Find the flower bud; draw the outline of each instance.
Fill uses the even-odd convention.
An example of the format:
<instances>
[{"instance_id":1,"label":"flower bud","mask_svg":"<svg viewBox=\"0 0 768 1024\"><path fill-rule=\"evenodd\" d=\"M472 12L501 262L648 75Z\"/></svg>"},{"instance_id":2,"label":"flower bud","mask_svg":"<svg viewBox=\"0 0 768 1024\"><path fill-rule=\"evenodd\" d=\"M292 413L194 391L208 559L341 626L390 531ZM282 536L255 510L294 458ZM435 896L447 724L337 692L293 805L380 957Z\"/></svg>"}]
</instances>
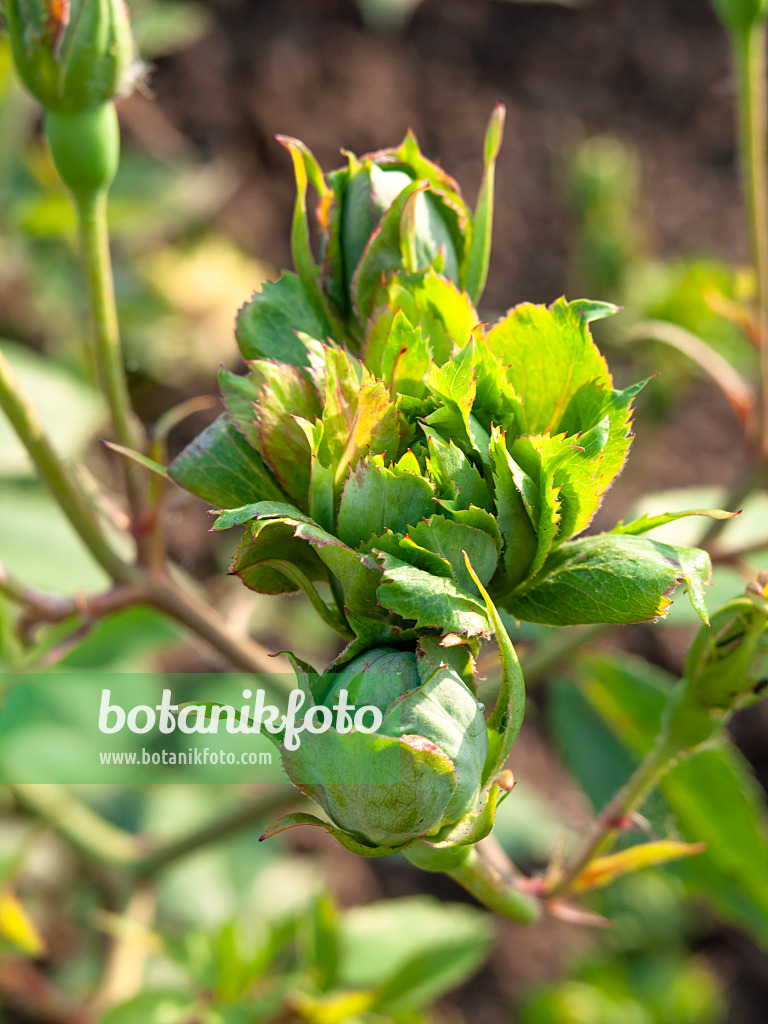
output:
<instances>
[{"instance_id":1,"label":"flower bud","mask_svg":"<svg viewBox=\"0 0 768 1024\"><path fill-rule=\"evenodd\" d=\"M665 714L665 731L671 746L681 750L689 749L706 741L724 724L733 712L757 702L768 692L768 619L766 606L766 589L748 587L748 596L728 603L713 615L710 625L701 629L690 648L686 662L685 676L671 693Z\"/></svg>"},{"instance_id":2,"label":"flower bud","mask_svg":"<svg viewBox=\"0 0 768 1024\"><path fill-rule=\"evenodd\" d=\"M136 54L125 0L6 0L5 13L16 68L26 87L47 109L70 114L88 111L121 94L128 83Z\"/></svg>"},{"instance_id":3,"label":"flower bud","mask_svg":"<svg viewBox=\"0 0 768 1024\"><path fill-rule=\"evenodd\" d=\"M399 848L423 836L433 837L472 811L478 799L489 740L481 707L455 667L437 663L421 644L412 652L380 647L313 681L311 688L315 707L329 709L312 715L321 719L340 707L344 692L354 708L373 707L381 711L381 723L376 731L366 731L371 721L346 729L335 714L332 728L319 733L303 732L298 749L283 749L283 762L291 780L322 807L338 829L369 847Z\"/></svg>"}]
</instances>

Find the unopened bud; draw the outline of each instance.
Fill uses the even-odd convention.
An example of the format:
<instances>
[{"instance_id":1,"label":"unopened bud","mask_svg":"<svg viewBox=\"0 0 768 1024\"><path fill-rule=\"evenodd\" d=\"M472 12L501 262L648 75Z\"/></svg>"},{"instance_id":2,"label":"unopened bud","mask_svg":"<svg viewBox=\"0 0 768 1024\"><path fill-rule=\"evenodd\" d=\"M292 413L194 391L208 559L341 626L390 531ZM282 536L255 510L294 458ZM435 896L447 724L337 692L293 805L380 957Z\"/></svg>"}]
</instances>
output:
<instances>
[{"instance_id":1,"label":"unopened bud","mask_svg":"<svg viewBox=\"0 0 768 1024\"><path fill-rule=\"evenodd\" d=\"M47 109L70 114L79 113L96 107L122 94L128 87L135 61L135 51L128 11L123 0L6 0L5 13L16 68L26 87Z\"/></svg>"}]
</instances>

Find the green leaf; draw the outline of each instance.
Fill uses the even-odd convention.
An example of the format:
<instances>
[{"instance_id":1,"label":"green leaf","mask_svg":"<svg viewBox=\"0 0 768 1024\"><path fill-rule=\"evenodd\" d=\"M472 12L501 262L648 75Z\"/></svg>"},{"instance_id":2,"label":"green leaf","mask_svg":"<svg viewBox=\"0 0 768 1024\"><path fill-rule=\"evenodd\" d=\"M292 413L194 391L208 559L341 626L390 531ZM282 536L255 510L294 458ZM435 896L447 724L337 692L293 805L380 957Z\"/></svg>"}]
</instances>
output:
<instances>
[{"instance_id":1,"label":"green leaf","mask_svg":"<svg viewBox=\"0 0 768 1024\"><path fill-rule=\"evenodd\" d=\"M338 517L338 534L343 541L353 547L368 543L373 535L379 536L387 529L400 534L406 533L409 525L414 525L434 512L433 487L429 481L420 475L379 466L364 459L350 473L342 491Z\"/></svg>"},{"instance_id":2,"label":"green leaf","mask_svg":"<svg viewBox=\"0 0 768 1024\"><path fill-rule=\"evenodd\" d=\"M454 579L452 568L448 560L432 550L419 545L409 536L386 530L383 534L372 537L369 545L372 553L383 552L391 555L425 572L448 579Z\"/></svg>"},{"instance_id":3,"label":"green leaf","mask_svg":"<svg viewBox=\"0 0 768 1024\"><path fill-rule=\"evenodd\" d=\"M588 323L615 315L621 311L621 307L617 306L612 303L584 299L570 301L570 308L579 313L583 320Z\"/></svg>"},{"instance_id":4,"label":"green leaf","mask_svg":"<svg viewBox=\"0 0 768 1024\"><path fill-rule=\"evenodd\" d=\"M242 308L237 317L236 336L243 359L250 360L262 357L274 359L300 367L308 366L307 346L298 336L297 331L323 342L332 332L330 326L317 315L298 276L286 271L276 283L268 282Z\"/></svg>"},{"instance_id":5,"label":"green leaf","mask_svg":"<svg viewBox=\"0 0 768 1024\"><path fill-rule=\"evenodd\" d=\"M423 337L428 343L436 363L440 365L449 359L454 348L464 348L479 321L479 317L468 296L445 277L431 269L419 274L398 273L387 278L376 289L368 330L366 349L366 363L376 374L381 365L383 352L386 348L396 314L399 309L412 325L421 328Z\"/></svg>"},{"instance_id":6,"label":"green leaf","mask_svg":"<svg viewBox=\"0 0 768 1024\"><path fill-rule=\"evenodd\" d=\"M403 264L401 224L406 217L408 206L414 203L427 186L424 181L412 181L399 193L372 233L352 278L352 292L355 311L359 321L364 322L371 311L376 290L382 277Z\"/></svg>"},{"instance_id":7,"label":"green leaf","mask_svg":"<svg viewBox=\"0 0 768 1024\"><path fill-rule=\"evenodd\" d=\"M430 183L431 189L424 197L424 206L427 212L417 218L418 233L423 236L422 250L424 262L431 262L437 249L443 249L445 275L459 285L465 259L465 251L470 229L471 217L461 195L458 184L443 168L423 156L414 133L409 131L398 149L392 151L393 164L400 162L409 167L414 176ZM449 238L452 243L453 252L447 251ZM385 165L386 159L385 155L380 164Z\"/></svg>"},{"instance_id":8,"label":"green leaf","mask_svg":"<svg viewBox=\"0 0 768 1024\"><path fill-rule=\"evenodd\" d=\"M694 607L701 618L707 622L703 593L711 572L709 557L705 552L692 548L679 548L642 538L603 534L564 544L550 556L538 577L504 601L504 608L520 620L555 625L570 625L590 623L626 623L642 621L666 615L672 592L678 585L684 584Z\"/></svg>"},{"instance_id":9,"label":"green leaf","mask_svg":"<svg viewBox=\"0 0 768 1024\"><path fill-rule=\"evenodd\" d=\"M505 107L498 103L491 116L486 133L484 148L484 170L471 233L471 239L466 262L464 287L474 303L479 301L485 286L490 256L493 218L495 178L495 166L502 140L505 116Z\"/></svg>"},{"instance_id":10,"label":"green leaf","mask_svg":"<svg viewBox=\"0 0 768 1024\"><path fill-rule=\"evenodd\" d=\"M491 453L498 525L504 541L502 564L493 580L492 591L503 605L506 597L526 577L536 555L538 541L529 504L525 500L516 480L516 467L508 455L504 435L497 431L492 436ZM518 478L523 485L522 474L518 470Z\"/></svg>"},{"instance_id":11,"label":"green leaf","mask_svg":"<svg viewBox=\"0 0 768 1024\"><path fill-rule=\"evenodd\" d=\"M169 467L169 476L178 484L217 508L234 508L255 501L286 501L286 496L256 451L240 434L226 416L222 415L193 440L177 457Z\"/></svg>"},{"instance_id":12,"label":"green leaf","mask_svg":"<svg viewBox=\"0 0 768 1024\"><path fill-rule=\"evenodd\" d=\"M743 36L755 25L764 22L768 16L768 0L712 0L712 5L716 13L726 28L731 32L736 34L740 45L746 46Z\"/></svg>"},{"instance_id":13,"label":"green leaf","mask_svg":"<svg viewBox=\"0 0 768 1024\"><path fill-rule=\"evenodd\" d=\"M472 975L487 955L493 936L493 924L490 915L468 905L448 904L426 896L414 896L356 907L346 912L340 921L340 982L352 989L381 991L379 1008L387 1012L404 1012L422 1009Z\"/></svg>"},{"instance_id":14,"label":"green leaf","mask_svg":"<svg viewBox=\"0 0 768 1024\"><path fill-rule=\"evenodd\" d=\"M416 544L439 555L450 564L454 578L461 588L474 596L479 594L466 567L464 553L468 553L474 569L482 583L487 583L493 575L499 560L499 550L493 538L488 533L471 526L437 514L409 529L409 538Z\"/></svg>"},{"instance_id":15,"label":"green leaf","mask_svg":"<svg viewBox=\"0 0 768 1024\"><path fill-rule=\"evenodd\" d=\"M417 627L438 629L445 633L454 632L471 636L486 633L488 629L488 622L483 605L463 591L452 581L420 570L395 557L385 553L378 558L384 567L382 582L378 590L379 599L382 605L407 620L414 620Z\"/></svg>"},{"instance_id":16,"label":"green leaf","mask_svg":"<svg viewBox=\"0 0 768 1024\"><path fill-rule=\"evenodd\" d=\"M725 738L679 761L660 782L661 793L676 817L679 831L688 842L706 842L706 852L674 869L694 890L701 893L725 918L746 927L762 946L768 947L768 890L764 884L768 873L768 825L763 796L750 768L738 751ZM603 656L589 659L579 673L579 689L611 733L620 740L632 761L641 758L650 749L658 733L672 678L636 658ZM617 785L623 784L631 769L627 765L615 780ZM578 731L571 716L567 728L572 735Z\"/></svg>"},{"instance_id":17,"label":"green leaf","mask_svg":"<svg viewBox=\"0 0 768 1024\"><path fill-rule=\"evenodd\" d=\"M572 398L581 388L588 386L602 392L611 387L611 378L605 361L594 343L578 305L574 306L561 298L548 308L527 303L515 307L488 332L485 343L506 367L508 380L521 400L525 418L524 433L559 433L563 428L561 422Z\"/></svg>"},{"instance_id":18,"label":"green leaf","mask_svg":"<svg viewBox=\"0 0 768 1024\"><path fill-rule=\"evenodd\" d=\"M365 371L358 393L354 419L349 431L345 448L339 460L334 476L336 487L341 482L348 467L354 467L362 455L388 454L391 460L395 458L399 448L401 429L401 417L396 403L391 401L387 386L381 381L377 381Z\"/></svg>"},{"instance_id":19,"label":"green leaf","mask_svg":"<svg viewBox=\"0 0 768 1024\"><path fill-rule=\"evenodd\" d=\"M227 408L236 426L256 449L270 468L284 491L300 506L306 507L310 483L310 456L309 445L303 429L294 417L313 419L320 411L319 401L306 375L299 369L289 364L258 360L249 364L250 376L235 376L225 369L220 370L219 381Z\"/></svg>"},{"instance_id":20,"label":"green leaf","mask_svg":"<svg viewBox=\"0 0 768 1024\"><path fill-rule=\"evenodd\" d=\"M283 816L266 829L259 839L263 841L292 828L306 825L323 828L348 850L358 856L373 857L389 856L394 850L384 846L372 846L362 842L328 822L318 818L312 814L300 812Z\"/></svg>"},{"instance_id":21,"label":"green leaf","mask_svg":"<svg viewBox=\"0 0 768 1024\"><path fill-rule=\"evenodd\" d=\"M315 263L311 250L309 226L307 214L307 198L308 184L312 184L322 202L328 190L321 170L309 148L302 141L287 136L277 135L277 140L289 150L292 158L296 182L296 195L292 221L291 246L294 263L307 297L320 322L326 322L332 325L335 335L343 337L345 332L321 286L319 269Z\"/></svg>"},{"instance_id":22,"label":"green leaf","mask_svg":"<svg viewBox=\"0 0 768 1024\"><path fill-rule=\"evenodd\" d=\"M455 356L441 367L434 366L424 381L429 390L442 406L451 405L458 411L465 426L467 436L471 437L469 418L475 396L475 385L474 366L475 348L474 341L470 340Z\"/></svg>"},{"instance_id":23,"label":"green leaf","mask_svg":"<svg viewBox=\"0 0 768 1024\"><path fill-rule=\"evenodd\" d=\"M420 399L426 392L424 379L432 363L431 350L427 341L423 336L421 326L413 326L400 308L399 308L393 320L381 358L379 371L371 367L375 374L381 376L388 384L393 394L405 394Z\"/></svg>"},{"instance_id":24,"label":"green leaf","mask_svg":"<svg viewBox=\"0 0 768 1024\"><path fill-rule=\"evenodd\" d=\"M295 536L295 522L277 519L263 519L252 522L244 534L229 570L231 574L237 575L248 588L260 593L279 594L296 592L301 587L295 580L271 564L272 560L279 559L294 564L309 581L327 581L326 567L309 544ZM220 521L223 517L215 525L215 529L221 529Z\"/></svg>"},{"instance_id":25,"label":"green leaf","mask_svg":"<svg viewBox=\"0 0 768 1024\"><path fill-rule=\"evenodd\" d=\"M325 360L325 387L322 418L322 434L318 440L316 448L317 455L323 466L335 469L344 454L355 419L358 395L363 375L363 366L357 359L347 354L344 350L329 347L324 350Z\"/></svg>"},{"instance_id":26,"label":"green leaf","mask_svg":"<svg viewBox=\"0 0 768 1024\"><path fill-rule=\"evenodd\" d=\"M442 498L451 500L456 508L467 509L472 505L489 510L493 507L487 484L477 469L451 440L445 442L439 435L422 424L422 429L427 437L429 456L429 473L436 486L438 494Z\"/></svg>"}]
</instances>

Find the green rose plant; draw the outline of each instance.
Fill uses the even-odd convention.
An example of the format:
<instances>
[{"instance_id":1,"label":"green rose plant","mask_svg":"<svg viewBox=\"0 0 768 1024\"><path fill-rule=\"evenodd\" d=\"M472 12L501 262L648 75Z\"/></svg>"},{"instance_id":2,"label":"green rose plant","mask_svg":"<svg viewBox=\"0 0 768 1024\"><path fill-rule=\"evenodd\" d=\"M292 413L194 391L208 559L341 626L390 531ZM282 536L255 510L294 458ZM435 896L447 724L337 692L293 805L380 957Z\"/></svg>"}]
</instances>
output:
<instances>
[{"instance_id":1,"label":"green rose plant","mask_svg":"<svg viewBox=\"0 0 768 1024\"><path fill-rule=\"evenodd\" d=\"M518 921L532 922L545 906L555 913L564 898L624 871L699 849L660 840L602 859L624 822L675 760L698 748L765 689L766 581L709 620L703 594L711 572L706 551L654 541L647 534L680 516L699 514L722 520L731 513L703 510L646 516L601 533L585 533L629 452L634 401L643 383L617 389L589 325L618 311L610 303L560 298L548 306L520 303L489 325L478 312L489 264L496 161L502 140L504 108L494 110L485 136L483 181L473 210L450 175L424 156L411 132L399 147L358 157L348 152L344 166L325 175L306 145L286 137L297 185L291 232L295 271L264 287L239 312L236 335L247 373L220 372L225 411L167 467L165 436L190 407L171 410L149 435L132 414L121 354L106 222L107 194L119 160L115 99L135 74L134 50L123 0L6 0L5 11L17 73L46 109L45 128L53 159L77 213L94 329L94 364L111 413L113 450L126 457L127 536L116 546L80 477L57 456L0 352L0 404L66 518L111 582L106 592L72 599L37 592L0 570L0 593L22 609L25 626L75 621L77 639L98 619L126 607L149 604L179 622L243 672L266 672L270 662L260 644L236 631L169 569L163 546L162 505L170 479L216 508L215 530L243 529L231 572L260 594L304 593L344 647L322 672L294 659L298 688L316 723L334 719L335 728L305 729L300 745L279 736L286 774L326 815L288 814L263 837L300 824L327 829L346 849L372 858L399 852L422 869L446 872L488 906ZM675 591L682 586L703 623L679 685L670 691L658 743L596 822L580 851L542 878L523 879L484 856L498 806L515 781L505 765L524 717L525 681L505 623L516 620L556 627L640 622L664 616ZM226 820L185 842L146 855L127 837L62 793L41 794L16 786L16 799L99 860L127 865L138 880L232 825ZM478 699L476 663L482 641L494 634L502 664L498 697L487 718ZM318 253L309 226L309 187L317 194ZM260 820L261 803L237 821ZM375 729L353 713L374 712Z\"/></svg>"},{"instance_id":2,"label":"green rose plant","mask_svg":"<svg viewBox=\"0 0 768 1024\"><path fill-rule=\"evenodd\" d=\"M220 387L227 411L178 456L169 471L175 481L220 509L213 529L246 527L230 570L250 589L269 595L305 591L322 618L348 642L323 674L296 662L297 677L311 707L330 710L343 689L382 713L379 732L333 730L306 735L298 750L281 749L287 774L328 816L293 814L279 821L265 835L300 824L320 825L358 855L379 856L398 850L426 870L447 870L487 903L526 920L537 912L527 895L506 891L502 901L481 879L474 847L492 828L496 806L510 788L504 765L523 719L523 676L501 616L553 626L636 622L664 616L675 588L683 586L701 620L708 622L704 593L711 567L705 551L660 543L645 535L687 512L643 518L602 533L583 536L628 455L633 401L645 382L618 390L589 330L592 322L618 311L608 303L560 298L548 307L523 302L488 327L475 309L486 279L492 222L494 167L502 137L503 109L496 109L487 130L480 197L473 214L450 177L423 156L410 132L400 147L359 158L347 153L347 165L325 176L304 144L287 138L298 185L291 237L296 270L263 287L239 313L236 336L248 373L220 372ZM504 669L502 690L487 723L477 702L474 663L482 638L495 632ZM310 184L316 191L321 250L317 262L311 249L307 197Z\"/></svg>"}]
</instances>

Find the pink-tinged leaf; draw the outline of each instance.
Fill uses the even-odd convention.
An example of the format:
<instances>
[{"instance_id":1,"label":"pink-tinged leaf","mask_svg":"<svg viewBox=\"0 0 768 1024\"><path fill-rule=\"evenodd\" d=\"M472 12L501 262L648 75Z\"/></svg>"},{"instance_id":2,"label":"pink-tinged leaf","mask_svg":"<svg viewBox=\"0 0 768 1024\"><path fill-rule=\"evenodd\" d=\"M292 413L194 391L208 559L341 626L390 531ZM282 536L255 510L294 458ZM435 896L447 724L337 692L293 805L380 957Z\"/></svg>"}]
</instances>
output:
<instances>
[{"instance_id":1,"label":"pink-tinged leaf","mask_svg":"<svg viewBox=\"0 0 768 1024\"><path fill-rule=\"evenodd\" d=\"M695 855L704 851L706 843L690 843L668 840L660 840L631 847L613 854L595 859L585 869L572 884L571 889L577 893L603 887L621 876L644 868Z\"/></svg>"},{"instance_id":2,"label":"pink-tinged leaf","mask_svg":"<svg viewBox=\"0 0 768 1024\"><path fill-rule=\"evenodd\" d=\"M381 381L377 381L365 371L358 395L354 419L349 432L344 450L335 470L335 485L340 485L348 467L353 467L363 455L374 455L386 452L394 459L399 447L401 419L396 403L391 401L388 387Z\"/></svg>"}]
</instances>

